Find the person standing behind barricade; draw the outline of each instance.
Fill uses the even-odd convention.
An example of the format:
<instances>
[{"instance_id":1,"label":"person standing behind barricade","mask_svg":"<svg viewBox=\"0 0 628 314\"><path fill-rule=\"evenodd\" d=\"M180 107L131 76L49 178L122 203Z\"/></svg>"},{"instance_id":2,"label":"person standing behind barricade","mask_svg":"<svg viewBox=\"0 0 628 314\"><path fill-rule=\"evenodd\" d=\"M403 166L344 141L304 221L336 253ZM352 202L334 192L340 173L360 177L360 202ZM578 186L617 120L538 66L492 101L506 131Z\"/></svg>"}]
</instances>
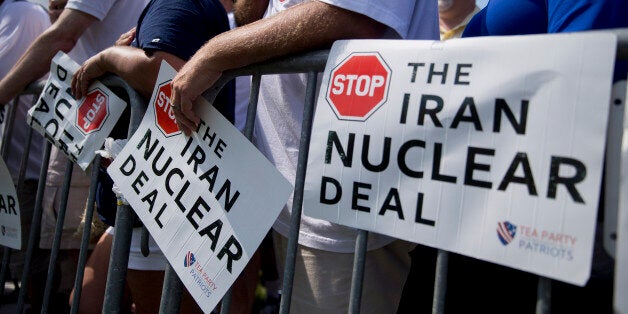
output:
<instances>
[{"instance_id":1,"label":"person standing behind barricade","mask_svg":"<svg viewBox=\"0 0 628 314\"><path fill-rule=\"evenodd\" d=\"M69 0L59 17L42 35L37 38L11 70L0 82L0 104L6 103L20 92L30 83L38 79L49 71L51 59L59 50L69 53L70 57L79 63L114 43L120 34L132 27L148 0ZM67 210L56 273L61 273L59 293L69 294L74 277L80 244L80 239L72 237L80 221L89 190L89 179L75 164L74 166ZM58 149L52 148L43 204L42 226L39 246L44 249L51 249L61 196L61 187L67 162L67 158ZM42 298L47 274L48 263L47 259L33 259L31 277L33 281L32 288L41 290L33 294ZM41 300L31 299L31 305L35 311L39 311Z\"/></svg>"},{"instance_id":2,"label":"person standing behind barricade","mask_svg":"<svg viewBox=\"0 0 628 314\"><path fill-rule=\"evenodd\" d=\"M26 50L33 40L49 27L50 23L46 14L42 7L26 1L0 0L0 78L4 77L10 70L10 66L16 63L19 58ZM30 147L26 171L19 197L22 235L22 250L12 252L10 265L11 276L14 280L21 278L24 254L28 239L33 213L42 156L43 137L36 132L33 132ZM26 123L26 113L33 103L33 96L20 96L15 113L11 139L9 143L8 156L6 162L12 177L13 181L16 186L20 169L20 164L23 157L27 140L29 127ZM7 125L8 111L6 106L1 106L0 111L0 124L2 128Z\"/></svg>"},{"instance_id":3,"label":"person standing behind barricade","mask_svg":"<svg viewBox=\"0 0 628 314\"><path fill-rule=\"evenodd\" d=\"M315 1L269 0L265 18L216 37L203 46L173 80L173 108L178 126L187 136L195 129L199 119L192 110L192 102L218 79L223 71L295 53L330 47L335 40L357 38L437 39L437 15L436 2L432 0L406 1L377 1L361 2L349 0L335 0ZM356 230L313 218L302 216L291 307L291 313L347 312L348 307ZM305 96L306 76L301 75L271 75L263 77L260 90L256 131L257 146L288 180L294 183L297 163ZM414 244L370 233L361 309L363 313L392 313L396 311L401 289L409 267L408 252ZM279 262L283 263L290 226L291 199L274 224ZM236 2L236 17L239 5L245 9L249 1L240 0Z\"/></svg>"},{"instance_id":4,"label":"person standing behind barricade","mask_svg":"<svg viewBox=\"0 0 628 314\"><path fill-rule=\"evenodd\" d=\"M601 29L628 27L628 1L621 0L491 0L488 4L469 24L462 37L517 35L549 33L559 33ZM603 197L600 197L600 202L591 276L586 286L582 288L554 281L552 283L552 312L612 312L613 280L613 261L602 247L602 221ZM619 81L625 81L628 70L628 61L616 61L613 81L617 87ZM625 93L625 86L621 92ZM488 286L491 282L485 282Z\"/></svg>"},{"instance_id":5,"label":"person standing behind barricade","mask_svg":"<svg viewBox=\"0 0 628 314\"><path fill-rule=\"evenodd\" d=\"M134 31L129 32L129 40L133 40L130 46L116 45L105 50L86 61L77 71L72 81L72 89L75 96L80 97L86 94L87 86L96 78L106 73L112 73L118 75L148 100L151 95L163 59L178 70L207 40L230 29L226 12L221 2L227 6L231 4L229 0L220 1L216 0L193 1L189 0L151 0L142 14ZM152 239L149 239L151 253L148 258L143 257L140 252L140 228L134 228L128 265L127 280L136 309L140 313L158 313L165 269L167 261ZM234 112L235 85L232 81L224 87L217 97L214 106L227 118L233 122ZM105 274L100 274L89 280L84 280L83 294L92 300L103 296ZM101 254L101 250L107 253L111 244L110 240L101 239L103 243L95 249L93 256L88 262L87 268L104 267L108 264L108 254ZM182 299L181 312L202 312L189 294L185 293ZM253 295L249 293L251 300L234 300L232 312L250 313ZM82 302L81 309L93 309L93 304ZM107 233L112 234L112 227Z\"/></svg>"}]
</instances>

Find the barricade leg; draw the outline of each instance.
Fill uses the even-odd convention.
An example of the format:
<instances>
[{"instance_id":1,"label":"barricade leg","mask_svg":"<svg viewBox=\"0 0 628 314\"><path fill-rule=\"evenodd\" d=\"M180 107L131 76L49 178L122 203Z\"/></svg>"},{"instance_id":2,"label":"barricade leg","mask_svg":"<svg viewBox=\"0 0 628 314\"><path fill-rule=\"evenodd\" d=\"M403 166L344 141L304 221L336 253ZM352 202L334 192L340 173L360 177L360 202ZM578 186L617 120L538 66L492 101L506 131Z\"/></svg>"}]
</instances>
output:
<instances>
[{"instance_id":1,"label":"barricade leg","mask_svg":"<svg viewBox=\"0 0 628 314\"><path fill-rule=\"evenodd\" d=\"M360 308L364 275L366 259L368 236L368 232L364 230L359 230L356 239L356 244L351 286L351 296L349 304L349 313L357 314L360 313Z\"/></svg>"},{"instance_id":2,"label":"barricade leg","mask_svg":"<svg viewBox=\"0 0 628 314\"><path fill-rule=\"evenodd\" d=\"M91 229L94 207L94 202L96 191L96 184L98 177L98 170L100 166L101 157L97 155L93 161L92 168L90 188L85 216L85 222L82 237L76 276L74 286L74 293L72 302L71 313L78 313L85 267L88 254Z\"/></svg>"},{"instance_id":3,"label":"barricade leg","mask_svg":"<svg viewBox=\"0 0 628 314\"><path fill-rule=\"evenodd\" d=\"M162 314L175 313L179 313L183 286L183 284L170 264L168 266L165 272L159 313Z\"/></svg>"},{"instance_id":4,"label":"barricade leg","mask_svg":"<svg viewBox=\"0 0 628 314\"><path fill-rule=\"evenodd\" d=\"M115 225L115 235L113 241L106 286L105 291L105 296L103 309L103 313L116 313L120 311L125 284L128 265L134 215L129 205L120 205L121 201L119 198L119 204L117 209Z\"/></svg>"},{"instance_id":5,"label":"barricade leg","mask_svg":"<svg viewBox=\"0 0 628 314\"><path fill-rule=\"evenodd\" d=\"M74 164L68 160L63 184L59 211L57 215L57 219L55 229L55 234L51 250L46 285L42 308L42 313L47 313L50 305L50 301L52 293L56 262L58 257L65 218L67 203Z\"/></svg>"},{"instance_id":6,"label":"barricade leg","mask_svg":"<svg viewBox=\"0 0 628 314\"><path fill-rule=\"evenodd\" d=\"M305 106L304 110L300 144L293 202L291 217L290 231L285 259L286 263L283 276L282 296L280 306L280 313L284 314L289 313L290 309L293 282L299 231L301 218L305 177L313 118L313 111L315 102L316 92L317 72L311 71L308 74L308 80L306 90Z\"/></svg>"},{"instance_id":7,"label":"barricade leg","mask_svg":"<svg viewBox=\"0 0 628 314\"><path fill-rule=\"evenodd\" d=\"M35 247L39 243L35 243L39 237L42 213L43 210L42 205L47 175L47 171L50 155L52 145L46 141L38 185L34 211L29 236L24 263L24 270L21 279L21 286L16 309L16 313L22 313L26 297L26 292L28 288L28 280L30 276L30 267Z\"/></svg>"},{"instance_id":8,"label":"barricade leg","mask_svg":"<svg viewBox=\"0 0 628 314\"><path fill-rule=\"evenodd\" d=\"M551 298L551 279L543 277L539 277L537 292L537 296L536 311L537 314L546 314L550 312Z\"/></svg>"},{"instance_id":9,"label":"barricade leg","mask_svg":"<svg viewBox=\"0 0 628 314\"><path fill-rule=\"evenodd\" d=\"M444 313L447 285L448 265L449 253L443 250L438 250L437 256L435 277L434 290L433 302L432 307L432 313L437 314Z\"/></svg>"}]
</instances>

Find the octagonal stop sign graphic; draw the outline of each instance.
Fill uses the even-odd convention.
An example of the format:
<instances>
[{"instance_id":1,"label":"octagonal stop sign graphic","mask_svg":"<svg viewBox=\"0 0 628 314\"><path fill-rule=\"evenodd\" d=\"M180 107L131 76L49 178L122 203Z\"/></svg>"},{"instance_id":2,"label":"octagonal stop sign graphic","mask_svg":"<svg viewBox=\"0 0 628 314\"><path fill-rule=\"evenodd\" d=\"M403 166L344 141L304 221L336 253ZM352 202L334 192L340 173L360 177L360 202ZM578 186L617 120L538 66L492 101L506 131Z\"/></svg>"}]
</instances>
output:
<instances>
[{"instance_id":1,"label":"octagonal stop sign graphic","mask_svg":"<svg viewBox=\"0 0 628 314\"><path fill-rule=\"evenodd\" d=\"M334 68L331 72L331 78L328 90L325 97L340 120L349 120L364 121L374 112L386 102L390 83L391 70L377 51L368 53L353 53Z\"/></svg>"},{"instance_id":2,"label":"octagonal stop sign graphic","mask_svg":"<svg viewBox=\"0 0 628 314\"><path fill-rule=\"evenodd\" d=\"M180 133L178 126L176 125L174 113L172 107L171 97L172 91L172 86L171 81L168 81L159 85L155 101L153 105L155 110L155 123L162 133L167 137L175 135Z\"/></svg>"},{"instance_id":3,"label":"octagonal stop sign graphic","mask_svg":"<svg viewBox=\"0 0 628 314\"><path fill-rule=\"evenodd\" d=\"M79 105L76 117L76 125L80 131L86 135L96 131L100 130L109 114L108 107L108 96L98 88L96 88L87 94L83 102Z\"/></svg>"}]
</instances>

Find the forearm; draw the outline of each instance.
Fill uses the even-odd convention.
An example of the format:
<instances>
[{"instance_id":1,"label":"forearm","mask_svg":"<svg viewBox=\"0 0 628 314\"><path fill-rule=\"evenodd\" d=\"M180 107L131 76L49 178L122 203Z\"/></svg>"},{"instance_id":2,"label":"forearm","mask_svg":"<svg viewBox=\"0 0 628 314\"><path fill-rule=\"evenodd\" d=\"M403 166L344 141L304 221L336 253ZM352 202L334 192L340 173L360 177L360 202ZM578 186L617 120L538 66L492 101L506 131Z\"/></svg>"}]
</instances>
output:
<instances>
[{"instance_id":1,"label":"forearm","mask_svg":"<svg viewBox=\"0 0 628 314\"><path fill-rule=\"evenodd\" d=\"M26 52L4 78L0 82L0 104L5 104L16 96L29 84L45 75L49 70L50 64L55 54L60 50L66 52L72 49L74 42L70 41L58 40L52 32L47 31L33 42Z\"/></svg>"},{"instance_id":2,"label":"forearm","mask_svg":"<svg viewBox=\"0 0 628 314\"><path fill-rule=\"evenodd\" d=\"M276 57L316 49L328 48L335 40L344 39L379 38L387 30L385 26L365 16L346 10L316 1L312 1L294 7L269 18L252 23L241 27L232 32L224 33L207 42L194 57L205 59L203 63L209 70L222 71L240 67L250 64L267 60ZM239 58L232 58L235 54Z\"/></svg>"}]
</instances>

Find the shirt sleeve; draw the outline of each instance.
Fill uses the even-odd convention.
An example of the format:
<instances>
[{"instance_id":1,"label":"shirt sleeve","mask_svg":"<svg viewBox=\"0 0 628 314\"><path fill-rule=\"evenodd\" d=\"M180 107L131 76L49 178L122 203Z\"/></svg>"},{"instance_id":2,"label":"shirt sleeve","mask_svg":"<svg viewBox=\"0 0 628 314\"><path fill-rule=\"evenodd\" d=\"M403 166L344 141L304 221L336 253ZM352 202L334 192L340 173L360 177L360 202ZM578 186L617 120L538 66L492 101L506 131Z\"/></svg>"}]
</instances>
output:
<instances>
[{"instance_id":1,"label":"shirt sleeve","mask_svg":"<svg viewBox=\"0 0 628 314\"><path fill-rule=\"evenodd\" d=\"M106 17L109 11L114 4L116 0L69 0L67 3L65 8L73 9L90 15L101 21Z\"/></svg>"}]
</instances>

